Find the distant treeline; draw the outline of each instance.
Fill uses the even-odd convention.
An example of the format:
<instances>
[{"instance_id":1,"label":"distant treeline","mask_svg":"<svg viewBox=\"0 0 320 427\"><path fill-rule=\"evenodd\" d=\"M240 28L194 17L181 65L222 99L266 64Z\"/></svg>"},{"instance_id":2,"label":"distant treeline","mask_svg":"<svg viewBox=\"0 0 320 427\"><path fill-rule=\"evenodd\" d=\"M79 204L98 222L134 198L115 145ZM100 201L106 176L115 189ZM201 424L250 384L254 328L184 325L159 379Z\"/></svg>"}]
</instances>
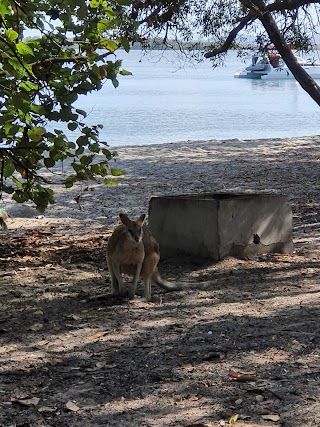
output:
<instances>
[{"instance_id":1,"label":"distant treeline","mask_svg":"<svg viewBox=\"0 0 320 427\"><path fill-rule=\"evenodd\" d=\"M162 38L156 38L151 40L147 40L142 43L138 42L134 42L131 48L133 50L140 50L144 49L157 50L163 50L167 49L178 50L206 50L214 48L214 43L209 41L198 41L182 42L178 42L174 40L168 40L164 43ZM256 50L258 46L249 43L242 46L234 46L230 49L243 49ZM315 44L312 48L313 52L314 51L320 50L320 45ZM23 39L26 41L37 37L27 37Z\"/></svg>"},{"instance_id":2,"label":"distant treeline","mask_svg":"<svg viewBox=\"0 0 320 427\"><path fill-rule=\"evenodd\" d=\"M141 49L146 49L160 50L168 48L176 50L182 49L183 50L193 49L196 50L203 50L213 44L209 42L198 41L182 42L178 42L174 40L168 40L164 43L162 38L155 38L157 39L147 40L143 43L135 42L133 45L132 49L138 50Z\"/></svg>"},{"instance_id":3,"label":"distant treeline","mask_svg":"<svg viewBox=\"0 0 320 427\"><path fill-rule=\"evenodd\" d=\"M193 49L197 50L201 50L211 45L209 42L194 41L192 42L178 42L173 40L169 40L165 43L163 42L163 38L155 38L157 39L147 40L142 43L136 41L130 49L136 50L147 49L160 50L165 49L184 50ZM23 38L24 42L38 38L35 36L30 36ZM72 42L71 38L68 42Z\"/></svg>"}]
</instances>

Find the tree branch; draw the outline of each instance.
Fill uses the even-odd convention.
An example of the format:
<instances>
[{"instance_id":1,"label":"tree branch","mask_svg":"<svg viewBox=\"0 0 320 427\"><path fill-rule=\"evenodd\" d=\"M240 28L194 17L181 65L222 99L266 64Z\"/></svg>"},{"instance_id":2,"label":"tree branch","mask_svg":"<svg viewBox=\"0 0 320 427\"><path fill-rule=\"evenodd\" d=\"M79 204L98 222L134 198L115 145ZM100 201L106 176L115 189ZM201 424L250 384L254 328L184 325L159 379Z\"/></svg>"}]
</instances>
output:
<instances>
[{"instance_id":1,"label":"tree branch","mask_svg":"<svg viewBox=\"0 0 320 427\"><path fill-rule=\"evenodd\" d=\"M243 5L249 9L250 9L249 5L251 5L251 10L229 34L225 41L219 48L211 50L205 54L205 58L210 58L218 55L218 54L227 52L231 45L234 41L239 33L249 22L261 17L261 10L254 5L252 1L244 0L240 0ZM293 2L289 0L287 1L277 1L271 4L265 6L266 11L271 12L281 11L288 10L294 10L307 5L320 3L320 0L297 0Z\"/></svg>"},{"instance_id":2,"label":"tree branch","mask_svg":"<svg viewBox=\"0 0 320 427\"><path fill-rule=\"evenodd\" d=\"M78 55L77 56L71 57L56 57L48 58L29 64L33 67L48 64L62 63L66 62L71 63L84 62L88 61L88 56ZM114 52L112 52L108 51L98 56L96 60L99 61L110 55L114 55Z\"/></svg>"},{"instance_id":3,"label":"tree branch","mask_svg":"<svg viewBox=\"0 0 320 427\"><path fill-rule=\"evenodd\" d=\"M4 37L0 35L0 39L8 48L13 54L13 55L18 61L22 67L27 73L29 76L29 77L33 78L34 77L25 66L25 65L18 55L15 50L12 46Z\"/></svg>"},{"instance_id":4,"label":"tree branch","mask_svg":"<svg viewBox=\"0 0 320 427\"><path fill-rule=\"evenodd\" d=\"M32 63L30 63L30 66L33 67L42 66L47 64L66 63L71 63L84 62L88 61L88 57L87 56L77 55L78 56L70 57L55 57L43 59L43 60ZM102 54L97 57L96 61L99 61L110 55L114 55L114 52L109 51ZM9 74L5 71L0 71L0 77ZM30 73L29 74L31 77Z\"/></svg>"},{"instance_id":5,"label":"tree branch","mask_svg":"<svg viewBox=\"0 0 320 427\"><path fill-rule=\"evenodd\" d=\"M315 4L320 3L319 0L299 0L291 1L293 0L289 0L285 1L276 1L272 4L266 5L266 9L270 12L277 11L290 10L294 10L304 6L306 6L310 4Z\"/></svg>"},{"instance_id":6,"label":"tree branch","mask_svg":"<svg viewBox=\"0 0 320 427\"><path fill-rule=\"evenodd\" d=\"M29 168L25 166L21 160L14 154L11 152L13 148L0 148L0 155L3 160L5 156L10 157L13 163L18 166L22 168L26 173L26 178L23 178L28 181L30 176L33 178L43 182L48 183L47 179L41 176L40 176L35 172Z\"/></svg>"},{"instance_id":7,"label":"tree branch","mask_svg":"<svg viewBox=\"0 0 320 427\"><path fill-rule=\"evenodd\" d=\"M149 14L143 19L138 24L148 23L147 24L153 23L156 21L166 23L171 19L174 13L179 11L181 6L185 3L185 0L173 1L172 4L167 6L166 10L162 13L160 13L164 5L160 5ZM134 12L135 14L139 10L147 9L146 8L151 5L147 2L141 2L139 1L135 4L136 8Z\"/></svg>"},{"instance_id":8,"label":"tree branch","mask_svg":"<svg viewBox=\"0 0 320 427\"><path fill-rule=\"evenodd\" d=\"M298 62L292 51L286 44L271 13L262 0L253 0L254 6L255 8L259 8L261 15L260 19L262 24L280 55L285 62L295 78L301 86L313 99L320 106L320 88L307 72Z\"/></svg>"},{"instance_id":9,"label":"tree branch","mask_svg":"<svg viewBox=\"0 0 320 427\"><path fill-rule=\"evenodd\" d=\"M246 17L242 19L238 26L233 29L229 34L223 45L218 48L205 53L205 58L210 58L215 56L221 53L223 53L227 52L239 33L250 21L254 21L256 18L254 13L250 12Z\"/></svg>"}]
</instances>

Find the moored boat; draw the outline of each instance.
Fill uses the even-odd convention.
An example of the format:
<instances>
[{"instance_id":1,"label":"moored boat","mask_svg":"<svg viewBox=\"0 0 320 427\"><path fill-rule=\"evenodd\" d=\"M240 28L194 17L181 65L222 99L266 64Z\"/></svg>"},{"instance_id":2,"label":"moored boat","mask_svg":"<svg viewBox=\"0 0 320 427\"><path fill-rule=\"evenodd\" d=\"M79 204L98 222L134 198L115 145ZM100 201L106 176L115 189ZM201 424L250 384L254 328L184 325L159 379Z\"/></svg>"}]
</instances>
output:
<instances>
[{"instance_id":1,"label":"moored boat","mask_svg":"<svg viewBox=\"0 0 320 427\"><path fill-rule=\"evenodd\" d=\"M260 79L263 80L288 79L294 79L294 76L290 70L279 55L274 53L272 54L266 54L262 55L256 54L252 56L252 61L250 65L237 71L234 75L235 78ZM305 60L298 56L295 57L300 64L308 73L313 79L320 79L320 63L309 60Z\"/></svg>"}]
</instances>

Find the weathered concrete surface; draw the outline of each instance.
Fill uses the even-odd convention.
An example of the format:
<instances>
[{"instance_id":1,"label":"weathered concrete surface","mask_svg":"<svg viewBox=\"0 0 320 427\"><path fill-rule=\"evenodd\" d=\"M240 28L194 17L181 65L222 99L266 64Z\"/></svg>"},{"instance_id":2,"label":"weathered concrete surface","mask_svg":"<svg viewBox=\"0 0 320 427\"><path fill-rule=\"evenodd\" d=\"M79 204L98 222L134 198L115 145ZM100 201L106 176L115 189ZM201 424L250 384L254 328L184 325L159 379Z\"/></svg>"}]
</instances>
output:
<instances>
[{"instance_id":1,"label":"weathered concrete surface","mask_svg":"<svg viewBox=\"0 0 320 427\"><path fill-rule=\"evenodd\" d=\"M218 260L230 255L242 258L257 254L274 252L289 253L293 251L292 234L292 211L285 196L262 194L209 194L154 197L149 201L149 225L153 234L159 242L162 257L185 255L190 255L201 258L207 258Z\"/></svg>"}]
</instances>

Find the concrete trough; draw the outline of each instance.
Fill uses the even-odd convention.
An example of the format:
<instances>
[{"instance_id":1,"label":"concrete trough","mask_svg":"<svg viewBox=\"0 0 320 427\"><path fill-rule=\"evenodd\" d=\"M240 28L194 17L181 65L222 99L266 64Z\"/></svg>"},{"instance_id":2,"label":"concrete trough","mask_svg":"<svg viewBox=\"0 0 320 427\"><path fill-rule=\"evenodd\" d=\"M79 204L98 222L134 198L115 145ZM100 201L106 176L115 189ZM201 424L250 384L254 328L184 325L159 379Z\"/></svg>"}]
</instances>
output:
<instances>
[{"instance_id":1,"label":"concrete trough","mask_svg":"<svg viewBox=\"0 0 320 427\"><path fill-rule=\"evenodd\" d=\"M292 211L286 196L269 194L255 194L203 193L205 194L152 197L149 203L149 225L152 232L160 244L161 257L190 256L197 258L210 259L217 261L229 256L244 258L267 253L289 253L293 252L292 229Z\"/></svg>"}]
</instances>

